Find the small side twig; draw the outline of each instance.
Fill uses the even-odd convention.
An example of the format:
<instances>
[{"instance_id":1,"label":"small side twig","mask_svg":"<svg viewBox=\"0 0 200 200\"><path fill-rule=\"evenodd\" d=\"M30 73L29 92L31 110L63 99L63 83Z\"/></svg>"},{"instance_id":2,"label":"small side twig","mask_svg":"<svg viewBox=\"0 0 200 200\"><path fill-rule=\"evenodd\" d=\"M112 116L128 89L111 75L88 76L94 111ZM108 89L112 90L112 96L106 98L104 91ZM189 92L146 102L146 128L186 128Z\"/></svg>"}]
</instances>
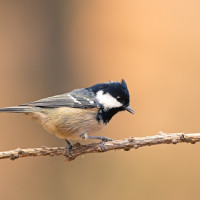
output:
<instances>
[{"instance_id":1,"label":"small side twig","mask_svg":"<svg viewBox=\"0 0 200 200\"><path fill-rule=\"evenodd\" d=\"M188 143L195 144L196 142L200 142L200 133L192 133L188 134L180 133L174 133L168 134L160 132L158 135L142 137L131 137L126 139L109 141L110 142L105 142L104 146L106 151L121 149L128 151L133 148L136 149L141 147L162 144L167 144ZM75 159L77 157L84 154L91 153L96 153L103 152L101 148L99 143L94 143L85 145L79 144L81 143L78 143L74 144L69 154L68 152L67 152L65 147L46 147L34 148L20 149L20 148L13 150L2 152L0 152L0 159L4 159L9 158L12 160L23 157L38 156L45 156L50 155L48 156L64 155L67 159L67 161L71 161Z\"/></svg>"}]
</instances>

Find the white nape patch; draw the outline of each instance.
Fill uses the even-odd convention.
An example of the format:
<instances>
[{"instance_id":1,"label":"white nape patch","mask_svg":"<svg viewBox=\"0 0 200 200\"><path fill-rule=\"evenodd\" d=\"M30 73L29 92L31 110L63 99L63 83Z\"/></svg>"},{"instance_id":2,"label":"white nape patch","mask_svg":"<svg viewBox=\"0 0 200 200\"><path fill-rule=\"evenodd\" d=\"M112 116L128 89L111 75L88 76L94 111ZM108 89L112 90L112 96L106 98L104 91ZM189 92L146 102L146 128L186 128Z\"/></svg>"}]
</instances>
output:
<instances>
[{"instance_id":1,"label":"white nape patch","mask_svg":"<svg viewBox=\"0 0 200 200\"><path fill-rule=\"evenodd\" d=\"M96 98L100 104L102 104L105 109L109 109L114 108L121 107L122 105L119 101L108 93L103 94L103 91L101 90L97 92Z\"/></svg>"},{"instance_id":2,"label":"white nape patch","mask_svg":"<svg viewBox=\"0 0 200 200\"><path fill-rule=\"evenodd\" d=\"M80 102L74 97L69 94L66 94L76 103L81 104L81 102Z\"/></svg>"}]
</instances>

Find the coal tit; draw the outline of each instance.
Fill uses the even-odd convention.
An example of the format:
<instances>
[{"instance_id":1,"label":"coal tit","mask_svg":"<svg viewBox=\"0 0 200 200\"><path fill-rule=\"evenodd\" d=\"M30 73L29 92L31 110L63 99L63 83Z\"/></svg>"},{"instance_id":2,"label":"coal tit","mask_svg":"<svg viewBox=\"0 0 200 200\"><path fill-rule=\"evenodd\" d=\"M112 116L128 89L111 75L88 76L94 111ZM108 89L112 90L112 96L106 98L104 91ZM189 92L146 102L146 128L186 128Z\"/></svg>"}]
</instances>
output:
<instances>
[{"instance_id":1,"label":"coal tit","mask_svg":"<svg viewBox=\"0 0 200 200\"><path fill-rule=\"evenodd\" d=\"M77 89L67 93L46 98L36 101L24 104L18 106L12 107L1 108L0 112L4 112L23 113L29 116L33 119L37 121L49 132L54 134L58 137L66 140L68 144L68 148L70 149L72 145L68 140L91 139L101 139L102 141L101 147L103 148L103 143L111 139L104 137L91 136L91 134L99 130L103 127L110 121L112 117L120 111L126 110L133 114L134 112L129 105L129 92L126 84L124 80L120 82L114 82L112 81L104 83L100 83L87 88Z\"/></svg>"}]
</instances>

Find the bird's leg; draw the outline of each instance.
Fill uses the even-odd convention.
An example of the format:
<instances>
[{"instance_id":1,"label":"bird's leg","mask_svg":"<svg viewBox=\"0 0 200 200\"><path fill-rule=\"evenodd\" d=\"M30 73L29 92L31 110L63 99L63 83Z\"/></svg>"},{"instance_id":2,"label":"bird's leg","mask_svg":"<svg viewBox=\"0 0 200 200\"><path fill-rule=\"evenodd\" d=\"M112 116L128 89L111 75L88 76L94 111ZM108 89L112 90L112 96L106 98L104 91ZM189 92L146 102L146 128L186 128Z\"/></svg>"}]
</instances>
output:
<instances>
[{"instance_id":1,"label":"bird's leg","mask_svg":"<svg viewBox=\"0 0 200 200\"><path fill-rule=\"evenodd\" d=\"M70 153L70 152L72 148L72 146L73 146L71 142L66 139L65 140L67 143L66 150L69 155Z\"/></svg>"},{"instance_id":2,"label":"bird's leg","mask_svg":"<svg viewBox=\"0 0 200 200\"><path fill-rule=\"evenodd\" d=\"M105 142L114 140L112 139L107 137L101 136L88 136L88 135L84 133L83 135L82 133L80 137L83 139L97 139L102 140L100 144L100 148L103 149L101 150L105 152L106 150L104 146Z\"/></svg>"}]
</instances>

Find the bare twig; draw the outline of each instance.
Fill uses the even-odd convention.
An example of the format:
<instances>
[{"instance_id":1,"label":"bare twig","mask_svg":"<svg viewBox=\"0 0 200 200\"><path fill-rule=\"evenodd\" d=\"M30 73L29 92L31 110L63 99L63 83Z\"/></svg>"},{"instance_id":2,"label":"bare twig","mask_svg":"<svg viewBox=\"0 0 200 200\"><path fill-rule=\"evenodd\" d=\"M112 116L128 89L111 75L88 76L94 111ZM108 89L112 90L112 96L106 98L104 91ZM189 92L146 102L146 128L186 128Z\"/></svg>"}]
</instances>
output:
<instances>
[{"instance_id":1,"label":"bare twig","mask_svg":"<svg viewBox=\"0 0 200 200\"><path fill-rule=\"evenodd\" d=\"M158 135L142 137L131 137L127 139L119 140L115 140L107 142L105 142L104 146L106 151L121 149L123 149L127 151L133 148L136 149L140 147L161 144L167 144L188 143L195 144L196 142L200 142L200 133L192 133L188 134L180 133L175 133L167 134L160 132ZM47 147L35 148L21 149L19 148L14 150L2 152L0 152L0 159L4 159L9 158L12 160L14 160L21 157L38 156L44 156L48 155L53 156L58 155L62 155L66 156L68 162L69 161L74 160L76 157L84 154L91 153L95 153L104 152L100 147L100 143L94 143L86 145L82 145L79 143L75 143L77 144L74 144L69 154L68 152L67 152L65 147Z\"/></svg>"}]
</instances>

